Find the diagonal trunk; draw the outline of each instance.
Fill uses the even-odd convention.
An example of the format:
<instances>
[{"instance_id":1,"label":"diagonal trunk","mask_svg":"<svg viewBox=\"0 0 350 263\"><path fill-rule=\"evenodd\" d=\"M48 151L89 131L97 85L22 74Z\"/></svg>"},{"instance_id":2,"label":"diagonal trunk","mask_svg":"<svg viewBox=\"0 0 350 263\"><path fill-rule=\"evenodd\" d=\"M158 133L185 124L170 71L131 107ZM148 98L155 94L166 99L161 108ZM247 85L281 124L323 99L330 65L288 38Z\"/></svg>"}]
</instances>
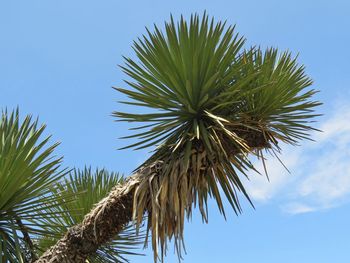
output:
<instances>
[{"instance_id":1,"label":"diagonal trunk","mask_svg":"<svg viewBox=\"0 0 350 263\"><path fill-rule=\"evenodd\" d=\"M125 227L132 219L133 215L134 196L136 188L141 184L144 179L148 180L148 176L152 174L157 174L156 164L143 168L130 177L122 184L118 185L86 215L82 223L75 226L69 229L63 238L62 238L53 246L44 253L35 263L84 263L88 256L94 254L98 248L109 241ZM270 144L263 134L259 133L245 138L244 139L248 146L252 149L270 148ZM231 149L230 154L238 154L237 149Z\"/></svg>"},{"instance_id":2,"label":"diagonal trunk","mask_svg":"<svg viewBox=\"0 0 350 263\"><path fill-rule=\"evenodd\" d=\"M62 238L53 246L44 253L35 263L80 263L84 263L88 256L96 252L99 247L109 241L118 233L131 221L132 217L133 199L134 189L138 182L136 173L135 177L130 177L125 183L117 186L111 191L107 197L103 199L92 209L90 213L86 215L82 223L75 226L69 229L63 238Z\"/></svg>"}]
</instances>

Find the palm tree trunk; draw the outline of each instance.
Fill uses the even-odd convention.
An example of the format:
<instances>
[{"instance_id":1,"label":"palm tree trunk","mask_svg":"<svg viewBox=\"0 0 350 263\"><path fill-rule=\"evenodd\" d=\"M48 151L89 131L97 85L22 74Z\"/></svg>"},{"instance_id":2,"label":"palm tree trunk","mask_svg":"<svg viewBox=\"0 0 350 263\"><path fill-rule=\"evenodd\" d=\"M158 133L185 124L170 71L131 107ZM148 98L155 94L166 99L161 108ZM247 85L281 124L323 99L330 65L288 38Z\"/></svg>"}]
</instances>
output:
<instances>
[{"instance_id":1,"label":"palm tree trunk","mask_svg":"<svg viewBox=\"0 0 350 263\"><path fill-rule=\"evenodd\" d=\"M88 256L96 252L99 247L109 241L124 228L124 226L130 222L132 218L133 199L134 189L138 182L136 173L134 177L132 176L123 184L117 186L111 191L107 197L103 199L94 207L90 213L86 215L82 223L75 226L69 229L63 238L62 238L39 258L35 263L80 263L84 263Z\"/></svg>"},{"instance_id":2,"label":"palm tree trunk","mask_svg":"<svg viewBox=\"0 0 350 263\"><path fill-rule=\"evenodd\" d=\"M85 217L82 223L75 226L69 229L63 238L62 238L53 246L42 255L35 263L84 263L88 256L96 252L99 247L109 241L125 227L132 220L133 214L134 193L136 188L144 178L153 173L157 172L156 161L152 166L142 168L137 172L126 180L124 184L117 185L108 195L108 196L100 201ZM263 134L259 133L250 133L254 136L242 136L249 147L252 149L270 148L270 144ZM238 154L237 149L231 149L230 154Z\"/></svg>"}]
</instances>

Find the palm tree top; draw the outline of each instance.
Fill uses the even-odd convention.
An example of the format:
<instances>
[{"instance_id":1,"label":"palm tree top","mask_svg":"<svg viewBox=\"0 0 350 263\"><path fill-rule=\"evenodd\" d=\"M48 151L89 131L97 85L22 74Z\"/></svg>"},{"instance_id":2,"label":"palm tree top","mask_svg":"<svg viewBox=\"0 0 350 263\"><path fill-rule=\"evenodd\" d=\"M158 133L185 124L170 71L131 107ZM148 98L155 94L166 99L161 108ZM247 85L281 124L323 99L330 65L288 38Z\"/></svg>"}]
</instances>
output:
<instances>
[{"instance_id":1,"label":"palm tree top","mask_svg":"<svg viewBox=\"0 0 350 263\"><path fill-rule=\"evenodd\" d=\"M249 199L238 173L248 176L247 172L255 169L248 158L249 154L257 155L264 161L263 150L279 151L279 142L295 145L302 139L310 139L309 134L313 129L314 108L322 103L311 99L317 91L310 88L312 81L305 73L304 66L299 65L290 52L279 52L275 47L263 50L259 47L244 48L245 38L237 33L234 26L226 26L226 22L217 22L204 13L202 17L194 13L187 22L182 16L177 24L172 17L162 30L155 26L153 31L147 29L147 34L135 41L133 46L137 59L125 57L125 65L121 67L131 80L125 81L131 89L115 88L131 99L122 103L144 108L140 113L114 112L114 116L120 121L141 123L130 130L137 132L124 138L138 138L137 142L123 148L139 149L157 145L151 157L139 168L156 167L154 174L138 187L135 194L135 215L141 216L141 211L151 211L148 227L152 232L152 241L156 257L158 243L164 253L167 239L174 237L177 249L181 246L185 215L190 216L193 206L198 205L204 220L207 221L207 196L215 198L220 211L224 214L222 195L226 197L236 213L242 212L236 192L240 191ZM147 195L152 196L154 201L148 202Z\"/></svg>"}]
</instances>

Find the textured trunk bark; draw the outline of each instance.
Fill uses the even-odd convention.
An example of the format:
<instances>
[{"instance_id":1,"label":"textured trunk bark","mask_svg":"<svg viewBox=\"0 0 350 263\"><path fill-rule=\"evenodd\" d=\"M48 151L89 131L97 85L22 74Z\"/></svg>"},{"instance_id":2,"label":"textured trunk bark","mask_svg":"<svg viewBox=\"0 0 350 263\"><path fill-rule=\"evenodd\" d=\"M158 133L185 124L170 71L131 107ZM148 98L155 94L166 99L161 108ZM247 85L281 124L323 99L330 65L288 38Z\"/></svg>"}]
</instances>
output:
<instances>
[{"instance_id":1,"label":"textured trunk bark","mask_svg":"<svg viewBox=\"0 0 350 263\"><path fill-rule=\"evenodd\" d=\"M134 188L138 181L131 177L123 184L116 186L109 194L107 197L100 201L92 211L86 215L82 223L71 228L67 232L64 237L60 239L57 243L48 250L35 262L38 263L80 263L84 263L88 256L96 252L97 249L103 244L109 241L118 233L122 230L124 226L130 222L132 218L133 200Z\"/></svg>"}]
</instances>

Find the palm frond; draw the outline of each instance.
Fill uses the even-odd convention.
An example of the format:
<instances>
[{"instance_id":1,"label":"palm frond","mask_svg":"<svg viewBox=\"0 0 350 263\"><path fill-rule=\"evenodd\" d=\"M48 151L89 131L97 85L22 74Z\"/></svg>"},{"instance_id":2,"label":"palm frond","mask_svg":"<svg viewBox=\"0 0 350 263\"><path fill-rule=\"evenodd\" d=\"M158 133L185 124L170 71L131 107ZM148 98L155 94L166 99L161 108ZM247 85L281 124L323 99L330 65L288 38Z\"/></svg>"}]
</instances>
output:
<instances>
[{"instance_id":1,"label":"palm frond","mask_svg":"<svg viewBox=\"0 0 350 263\"><path fill-rule=\"evenodd\" d=\"M14 262L18 261L21 262L26 256L23 251L34 248L28 248L28 241L29 235L40 234L38 221L50 216L44 209L54 205L60 200L51 198L49 188L58 180L66 174L67 170L60 170L60 164L62 159L54 156L53 152L58 143L48 146L49 136L41 140L45 127L45 125L38 127L38 120L33 121L31 116L27 116L21 121L19 115L19 109L10 113L6 111L3 112L0 120L0 238L1 254L2 260Z\"/></svg>"}]
</instances>

